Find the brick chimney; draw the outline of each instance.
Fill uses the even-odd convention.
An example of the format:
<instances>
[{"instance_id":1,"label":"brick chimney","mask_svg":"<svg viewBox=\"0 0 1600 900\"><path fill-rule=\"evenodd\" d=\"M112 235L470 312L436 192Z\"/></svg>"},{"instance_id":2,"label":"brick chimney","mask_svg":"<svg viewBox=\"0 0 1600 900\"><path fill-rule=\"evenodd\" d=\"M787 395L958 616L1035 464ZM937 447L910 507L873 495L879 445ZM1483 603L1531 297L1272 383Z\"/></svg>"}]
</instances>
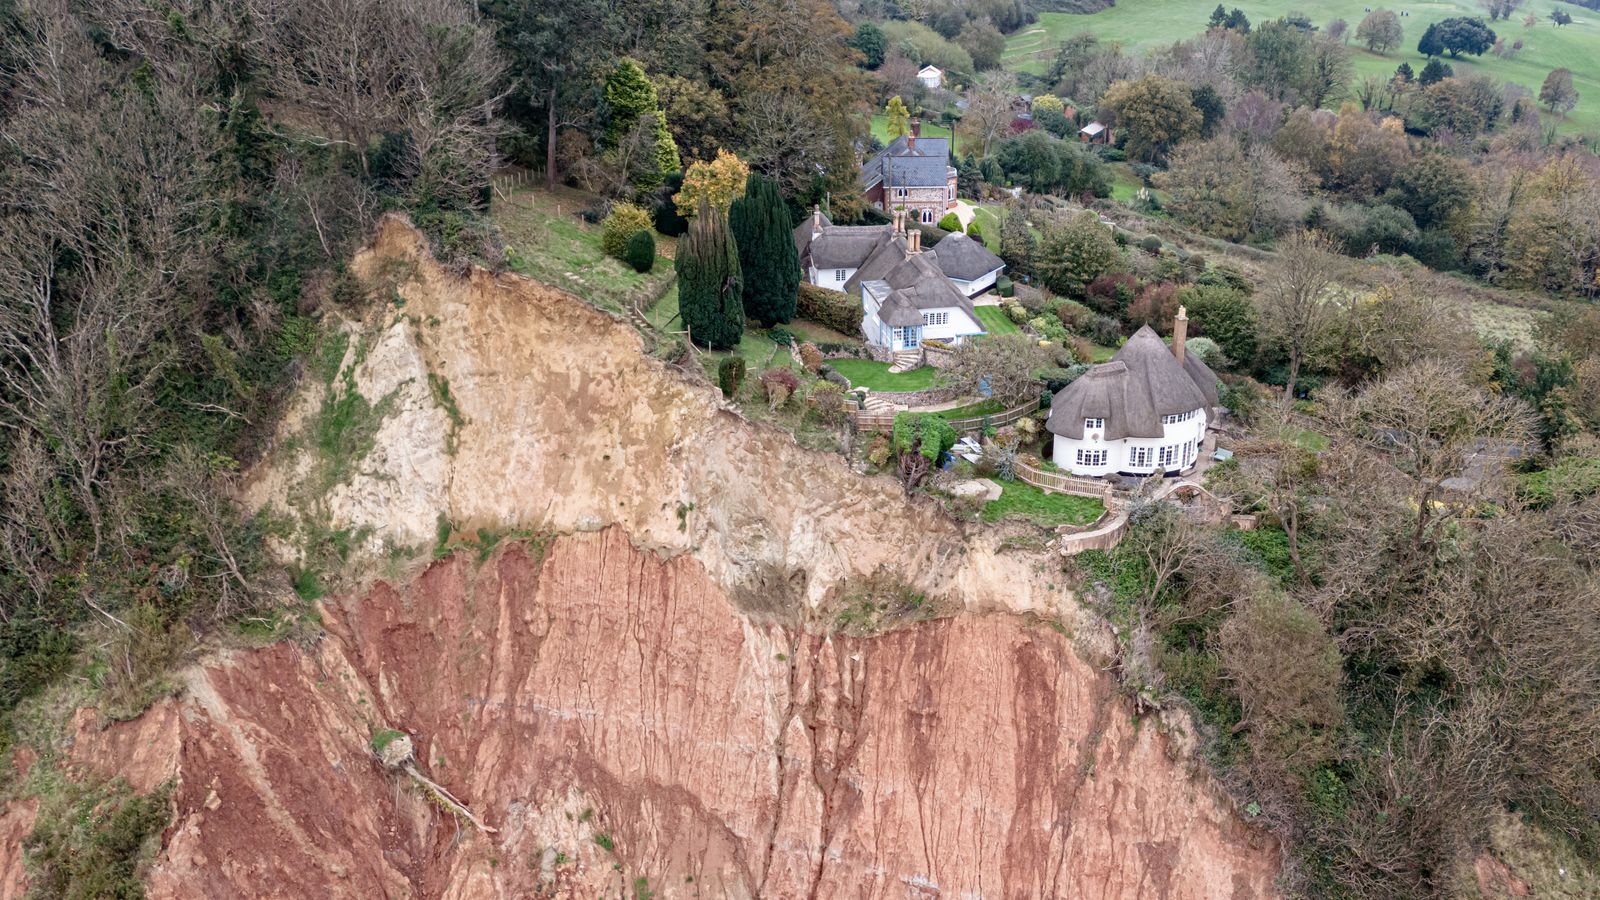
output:
<instances>
[{"instance_id":1,"label":"brick chimney","mask_svg":"<svg viewBox=\"0 0 1600 900\"><path fill-rule=\"evenodd\" d=\"M920 230L910 230L908 233L908 255L920 253L920 242L921 235Z\"/></svg>"},{"instance_id":2,"label":"brick chimney","mask_svg":"<svg viewBox=\"0 0 1600 900\"><path fill-rule=\"evenodd\" d=\"M1185 360L1185 345L1188 321L1185 306L1180 306L1174 321L1172 348L1177 360L1181 363Z\"/></svg>"},{"instance_id":3,"label":"brick chimney","mask_svg":"<svg viewBox=\"0 0 1600 900\"><path fill-rule=\"evenodd\" d=\"M820 205L815 205L813 212L812 223L813 227L812 236L815 237L821 234L821 218Z\"/></svg>"},{"instance_id":4,"label":"brick chimney","mask_svg":"<svg viewBox=\"0 0 1600 900\"><path fill-rule=\"evenodd\" d=\"M910 134L912 138L920 137L921 122L919 117L912 117L909 122Z\"/></svg>"}]
</instances>

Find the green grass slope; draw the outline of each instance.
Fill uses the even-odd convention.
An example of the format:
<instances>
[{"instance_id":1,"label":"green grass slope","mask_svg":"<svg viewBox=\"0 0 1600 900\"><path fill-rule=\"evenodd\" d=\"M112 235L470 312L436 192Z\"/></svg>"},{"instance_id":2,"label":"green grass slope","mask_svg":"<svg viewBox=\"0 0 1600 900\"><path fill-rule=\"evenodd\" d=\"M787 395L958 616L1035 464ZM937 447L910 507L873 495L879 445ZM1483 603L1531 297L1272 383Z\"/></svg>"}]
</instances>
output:
<instances>
[{"instance_id":1,"label":"green grass slope","mask_svg":"<svg viewBox=\"0 0 1600 900\"><path fill-rule=\"evenodd\" d=\"M1509 44L1522 39L1525 48L1509 60L1488 55L1448 60L1459 73L1478 71L1522 86L1535 95L1549 71L1562 67L1571 68L1581 100L1560 126L1563 131L1589 132L1600 128L1600 66L1594 62L1600 51L1600 14L1559 0L1531 0L1508 21L1494 22L1491 27ZM1419 72L1426 60L1415 48L1428 24L1453 16L1486 16L1474 0L1435 0L1431 2L1378 4L1354 0L1329 0L1312 4L1289 0L1265 2L1225 3L1230 9L1237 5L1254 23L1273 19L1292 11L1304 11L1320 26L1340 17L1349 23L1353 61L1357 76L1368 73L1391 74L1403 60ZM1090 31L1104 41L1114 41L1135 53L1191 37L1203 31L1216 0L1123 0L1115 6L1094 14L1042 13L1037 24L1026 27L1010 38L1003 59L1006 68L1040 75L1048 65L1052 50L1067 36ZM1410 11L1401 21L1406 33L1401 47L1385 56L1368 52L1354 41L1353 35L1368 6ZM1558 7L1575 19L1571 25L1556 27L1548 17ZM1537 24L1526 28L1521 21L1529 12L1537 17Z\"/></svg>"}]
</instances>

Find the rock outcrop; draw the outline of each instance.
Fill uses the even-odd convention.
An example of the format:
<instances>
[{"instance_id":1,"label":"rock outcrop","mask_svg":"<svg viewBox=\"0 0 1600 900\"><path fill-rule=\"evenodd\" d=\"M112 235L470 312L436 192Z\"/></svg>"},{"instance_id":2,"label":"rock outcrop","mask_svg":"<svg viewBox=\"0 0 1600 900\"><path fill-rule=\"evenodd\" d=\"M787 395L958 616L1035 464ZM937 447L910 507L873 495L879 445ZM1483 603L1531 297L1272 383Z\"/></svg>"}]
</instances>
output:
<instances>
[{"instance_id":1,"label":"rock outcrop","mask_svg":"<svg viewBox=\"0 0 1600 900\"><path fill-rule=\"evenodd\" d=\"M1182 717L1135 719L1109 676L1082 658L1102 628L1064 590L1058 561L1003 549L898 490L724 410L713 391L642 355L632 330L564 294L518 278L440 272L409 229L390 221L357 268L375 279L405 269L373 339L346 355L355 388L387 411L365 460L323 499L332 525L365 536L367 560L432 543L440 515L464 530L526 528L542 537L506 542L484 559L465 551L324 602L322 640L217 654L185 674L185 689L133 721L101 729L87 711L74 724L69 765L88 773L125 776L141 791L171 779L176 813L148 878L152 897L593 897L1076 897L1255 898L1275 895L1277 843L1241 820L1187 751ZM962 613L864 638L830 633L828 616L864 580L881 573ZM290 437L319 402L310 390L248 490L252 502L292 510L313 463ZM371 735L392 726L412 736L418 766L496 831L478 833L373 759ZM33 811L16 803L0 819L0 873L16 873L15 842Z\"/></svg>"}]
</instances>

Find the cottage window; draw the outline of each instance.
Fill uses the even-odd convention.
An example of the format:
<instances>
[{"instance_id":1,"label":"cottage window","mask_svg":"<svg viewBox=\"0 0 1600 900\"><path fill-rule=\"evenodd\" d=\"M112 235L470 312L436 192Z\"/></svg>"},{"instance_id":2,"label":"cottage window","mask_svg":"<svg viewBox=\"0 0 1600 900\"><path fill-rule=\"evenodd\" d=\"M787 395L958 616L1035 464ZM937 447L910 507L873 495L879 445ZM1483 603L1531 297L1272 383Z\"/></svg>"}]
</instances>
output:
<instances>
[{"instance_id":1,"label":"cottage window","mask_svg":"<svg viewBox=\"0 0 1600 900\"><path fill-rule=\"evenodd\" d=\"M921 212L921 219L924 224L933 224L934 220L934 212L932 209L924 208Z\"/></svg>"},{"instance_id":2,"label":"cottage window","mask_svg":"<svg viewBox=\"0 0 1600 900\"><path fill-rule=\"evenodd\" d=\"M847 280L846 269L835 269L835 280L842 283Z\"/></svg>"},{"instance_id":3,"label":"cottage window","mask_svg":"<svg viewBox=\"0 0 1600 900\"><path fill-rule=\"evenodd\" d=\"M1107 459L1107 451L1103 449L1093 450L1077 449L1076 454L1076 461L1079 466L1094 467L1105 466Z\"/></svg>"},{"instance_id":4,"label":"cottage window","mask_svg":"<svg viewBox=\"0 0 1600 900\"><path fill-rule=\"evenodd\" d=\"M1152 457L1151 448L1141 446L1131 447L1129 464L1131 468L1144 468L1150 466Z\"/></svg>"},{"instance_id":5,"label":"cottage window","mask_svg":"<svg viewBox=\"0 0 1600 900\"><path fill-rule=\"evenodd\" d=\"M947 325L949 320L948 312L941 311L939 312L924 312L922 315L924 325Z\"/></svg>"},{"instance_id":6,"label":"cottage window","mask_svg":"<svg viewBox=\"0 0 1600 900\"><path fill-rule=\"evenodd\" d=\"M1177 458L1178 445L1168 445L1160 448L1159 465L1164 468L1172 466L1175 462Z\"/></svg>"},{"instance_id":7,"label":"cottage window","mask_svg":"<svg viewBox=\"0 0 1600 900\"><path fill-rule=\"evenodd\" d=\"M896 198L905 198L907 195L907 189L903 187L898 187L894 189L894 194Z\"/></svg>"},{"instance_id":8,"label":"cottage window","mask_svg":"<svg viewBox=\"0 0 1600 900\"><path fill-rule=\"evenodd\" d=\"M947 186L947 200L955 200L955 187L951 186Z\"/></svg>"},{"instance_id":9,"label":"cottage window","mask_svg":"<svg viewBox=\"0 0 1600 900\"><path fill-rule=\"evenodd\" d=\"M1086 430L1095 430L1093 431L1103 430L1105 426L1105 422L1104 418L1086 418L1084 421L1084 426Z\"/></svg>"}]
</instances>

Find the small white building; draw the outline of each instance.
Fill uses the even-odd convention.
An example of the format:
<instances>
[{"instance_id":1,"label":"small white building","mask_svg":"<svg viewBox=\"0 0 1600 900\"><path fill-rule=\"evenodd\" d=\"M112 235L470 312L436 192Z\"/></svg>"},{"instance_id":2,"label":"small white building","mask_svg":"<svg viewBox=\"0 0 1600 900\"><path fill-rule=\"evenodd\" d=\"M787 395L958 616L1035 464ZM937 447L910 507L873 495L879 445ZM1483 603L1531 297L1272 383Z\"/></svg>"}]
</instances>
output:
<instances>
[{"instance_id":1,"label":"small white building","mask_svg":"<svg viewBox=\"0 0 1600 900\"><path fill-rule=\"evenodd\" d=\"M1059 468L1080 476L1178 474L1192 469L1202 450L1208 425L1214 420L1217 403L1217 378L1199 357L1185 352L1187 313L1181 306L1175 321L1171 350L1148 325L1138 330L1109 362L1095 366L1054 396L1046 428L1053 434L1052 460Z\"/></svg>"},{"instance_id":2,"label":"small white building","mask_svg":"<svg viewBox=\"0 0 1600 900\"><path fill-rule=\"evenodd\" d=\"M917 75L918 80L929 90L937 90L942 86L943 78L943 70L930 64L920 69Z\"/></svg>"}]
</instances>

